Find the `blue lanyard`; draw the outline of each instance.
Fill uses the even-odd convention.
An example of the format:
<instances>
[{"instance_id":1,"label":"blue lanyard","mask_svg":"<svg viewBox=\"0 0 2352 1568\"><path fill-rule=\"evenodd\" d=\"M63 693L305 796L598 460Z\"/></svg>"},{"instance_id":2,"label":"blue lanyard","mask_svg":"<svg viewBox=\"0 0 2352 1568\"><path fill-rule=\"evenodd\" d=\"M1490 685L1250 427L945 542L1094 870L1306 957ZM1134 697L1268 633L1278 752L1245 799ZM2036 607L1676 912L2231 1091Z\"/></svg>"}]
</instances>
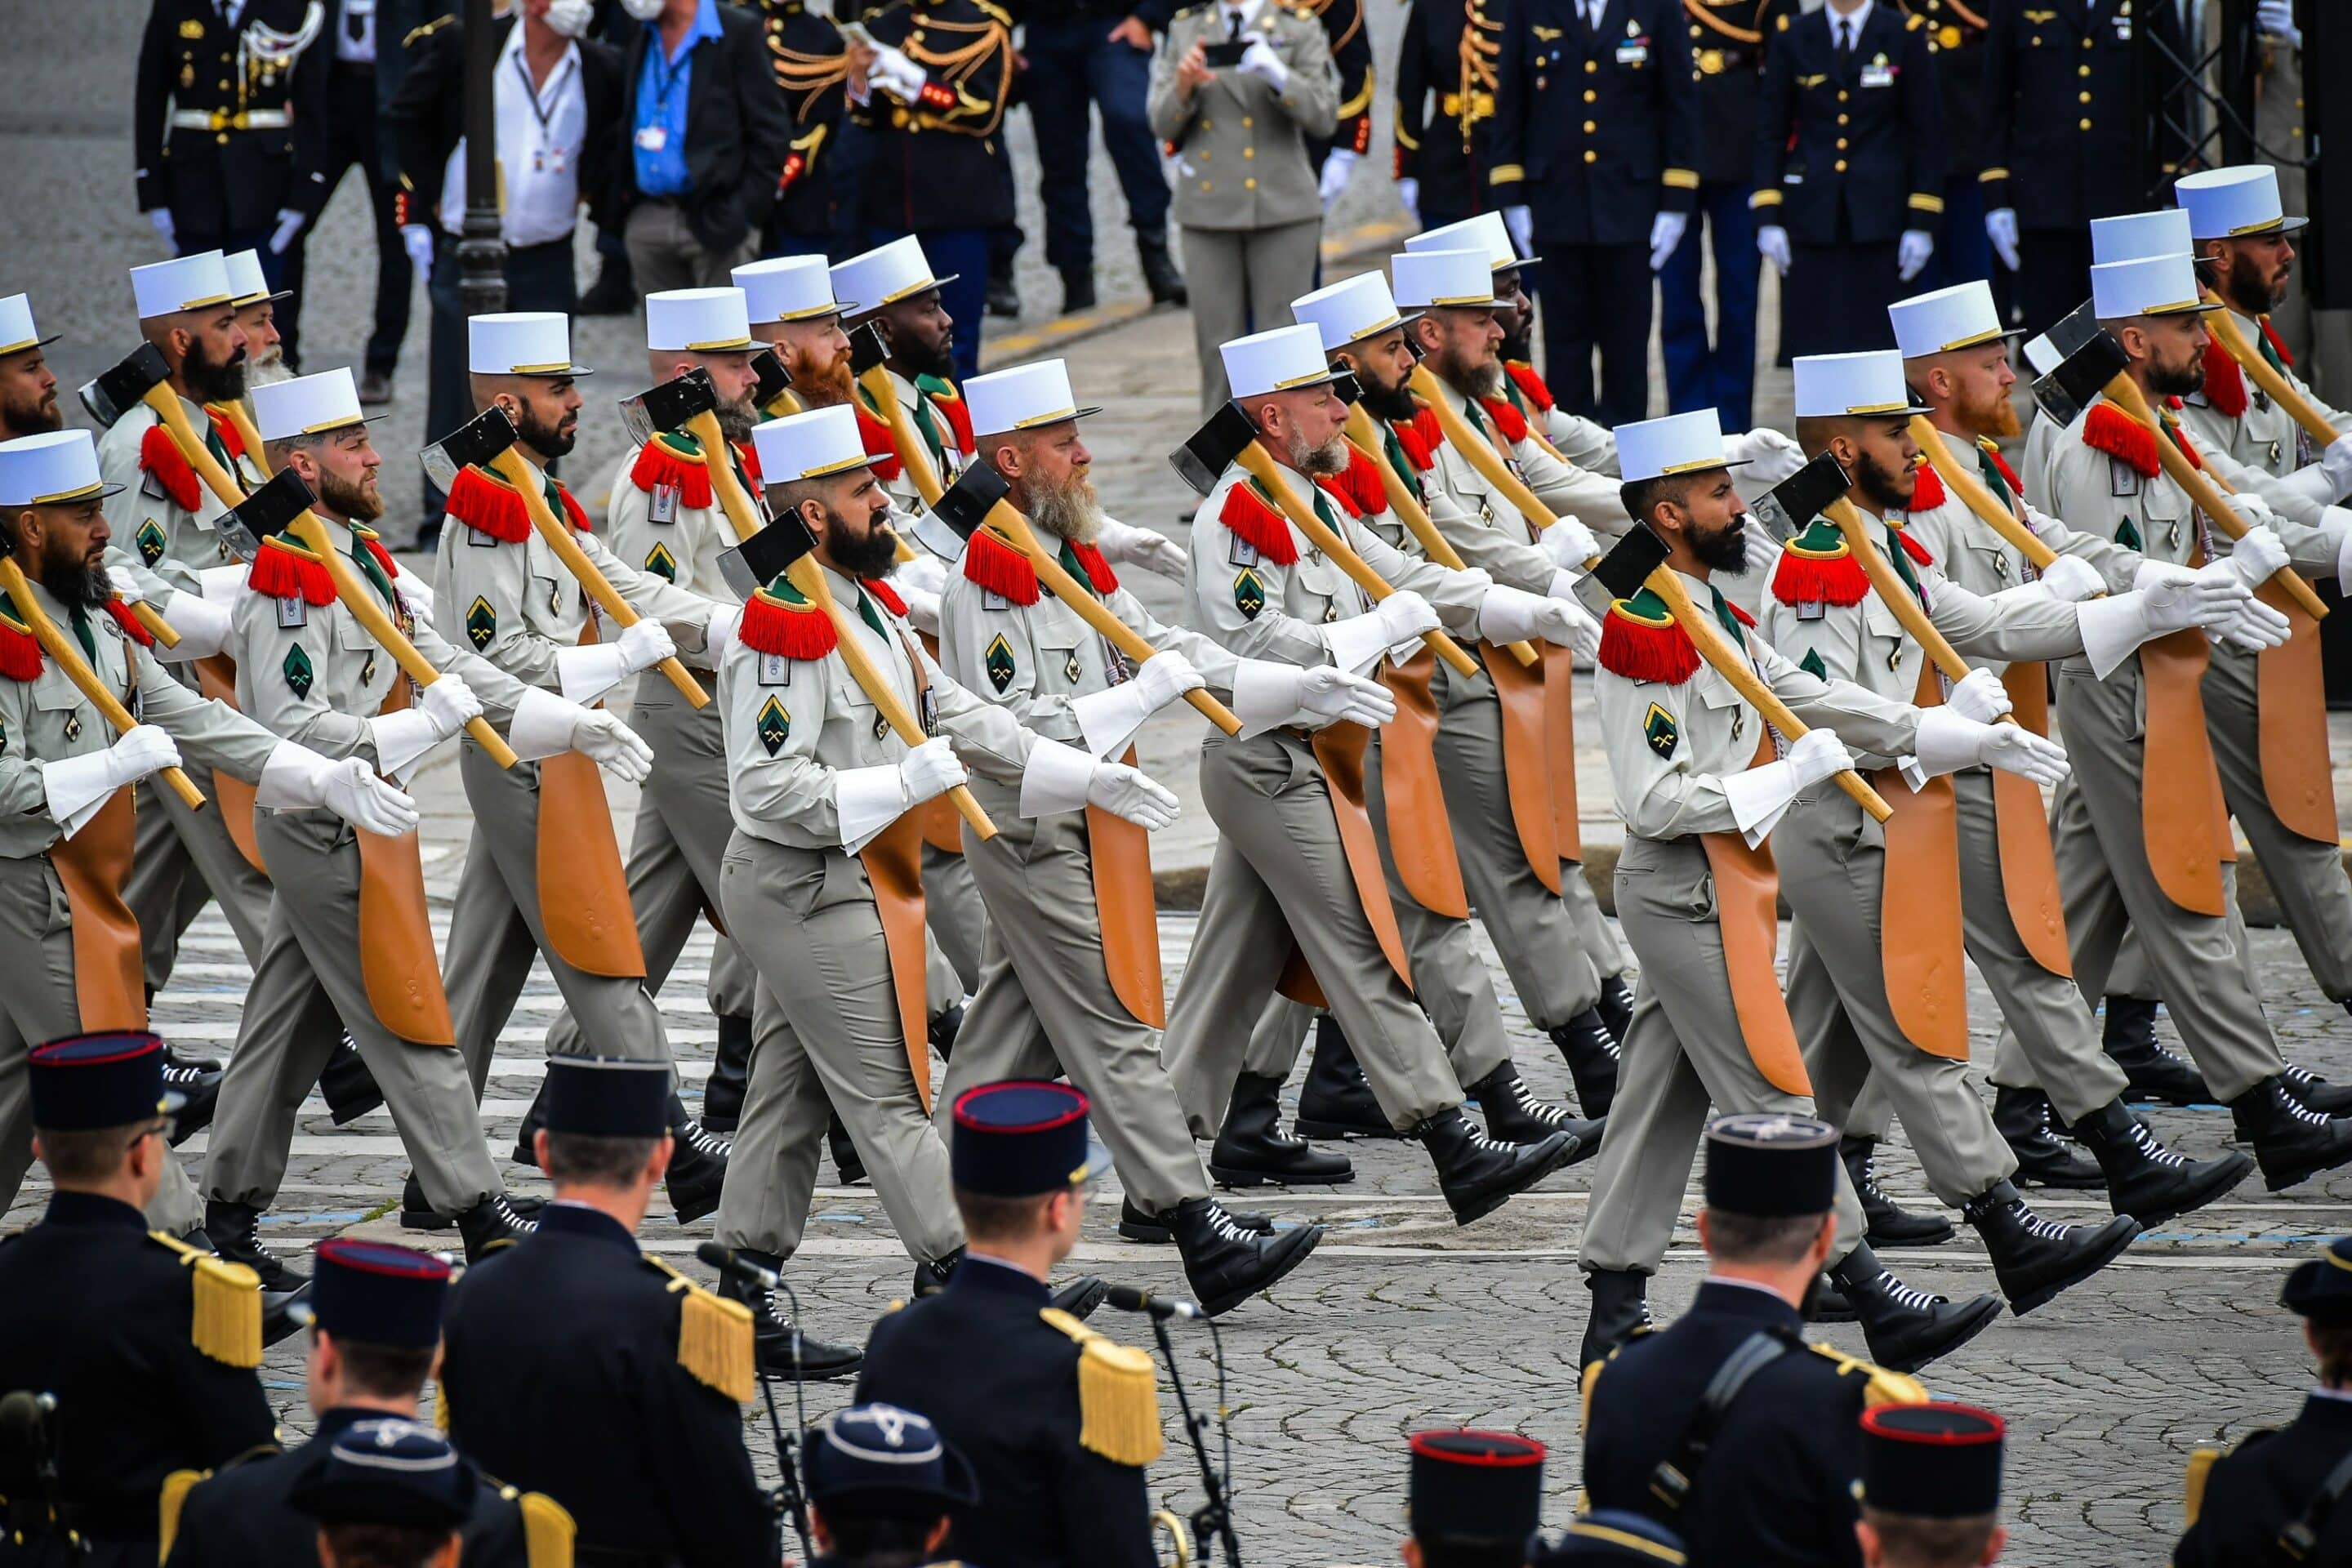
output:
<instances>
[{"instance_id":1,"label":"blue lanyard","mask_svg":"<svg viewBox=\"0 0 2352 1568\"><path fill-rule=\"evenodd\" d=\"M657 29L651 29L648 39L649 54L656 78L656 114L658 119L667 120L668 100L677 80L678 68L668 63ZM689 41L685 55L689 58L694 39Z\"/></svg>"}]
</instances>

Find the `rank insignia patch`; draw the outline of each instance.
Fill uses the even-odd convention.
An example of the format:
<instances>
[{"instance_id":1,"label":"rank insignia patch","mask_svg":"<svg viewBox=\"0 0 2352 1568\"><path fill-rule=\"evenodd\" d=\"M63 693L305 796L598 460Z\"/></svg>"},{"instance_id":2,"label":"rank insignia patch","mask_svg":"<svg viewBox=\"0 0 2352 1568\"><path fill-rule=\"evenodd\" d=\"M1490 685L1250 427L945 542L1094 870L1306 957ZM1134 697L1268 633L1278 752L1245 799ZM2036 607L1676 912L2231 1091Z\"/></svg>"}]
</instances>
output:
<instances>
[{"instance_id":1,"label":"rank insignia patch","mask_svg":"<svg viewBox=\"0 0 2352 1568\"><path fill-rule=\"evenodd\" d=\"M1650 704L1644 716L1643 727L1644 738L1650 749L1661 759L1670 759L1676 750L1679 741L1679 730L1675 720L1655 702Z\"/></svg>"},{"instance_id":2,"label":"rank insignia patch","mask_svg":"<svg viewBox=\"0 0 2352 1568\"><path fill-rule=\"evenodd\" d=\"M467 611L465 624L467 637L478 652L485 651L494 639L497 632L497 615L485 597L478 595Z\"/></svg>"},{"instance_id":3,"label":"rank insignia patch","mask_svg":"<svg viewBox=\"0 0 2352 1568\"><path fill-rule=\"evenodd\" d=\"M165 552L166 542L164 533L156 520L149 519L142 522L134 536L142 563L152 568L163 558Z\"/></svg>"},{"instance_id":4,"label":"rank insignia patch","mask_svg":"<svg viewBox=\"0 0 2352 1568\"><path fill-rule=\"evenodd\" d=\"M81 731L81 724L78 713L69 711L65 718L62 727L63 737L69 742L79 740Z\"/></svg>"},{"instance_id":5,"label":"rank insignia patch","mask_svg":"<svg viewBox=\"0 0 2352 1568\"><path fill-rule=\"evenodd\" d=\"M1825 666L1817 649L1809 649L1799 662L1799 668L1821 679L1828 679Z\"/></svg>"},{"instance_id":6,"label":"rank insignia patch","mask_svg":"<svg viewBox=\"0 0 2352 1568\"><path fill-rule=\"evenodd\" d=\"M1015 660L1005 637L1000 633L990 643L984 653L984 668L992 686L1001 694L1007 690L1016 673Z\"/></svg>"},{"instance_id":7,"label":"rank insignia patch","mask_svg":"<svg viewBox=\"0 0 2352 1568\"><path fill-rule=\"evenodd\" d=\"M313 686L314 671L310 659L300 645L297 644L289 647L282 662L281 669L289 687L298 699L306 699Z\"/></svg>"},{"instance_id":8,"label":"rank insignia patch","mask_svg":"<svg viewBox=\"0 0 2352 1568\"><path fill-rule=\"evenodd\" d=\"M789 716L775 697L771 696L759 710L756 721L756 732L768 754L772 757L780 752L789 738Z\"/></svg>"},{"instance_id":9,"label":"rank insignia patch","mask_svg":"<svg viewBox=\"0 0 2352 1568\"><path fill-rule=\"evenodd\" d=\"M1263 583L1254 570L1244 569L1235 576L1233 588L1234 602L1245 618L1254 620L1265 607L1265 599Z\"/></svg>"},{"instance_id":10,"label":"rank insignia patch","mask_svg":"<svg viewBox=\"0 0 2352 1568\"><path fill-rule=\"evenodd\" d=\"M666 545L657 542L644 561L644 568L647 573L658 575L667 581L675 583L677 576L677 565L673 556Z\"/></svg>"}]
</instances>

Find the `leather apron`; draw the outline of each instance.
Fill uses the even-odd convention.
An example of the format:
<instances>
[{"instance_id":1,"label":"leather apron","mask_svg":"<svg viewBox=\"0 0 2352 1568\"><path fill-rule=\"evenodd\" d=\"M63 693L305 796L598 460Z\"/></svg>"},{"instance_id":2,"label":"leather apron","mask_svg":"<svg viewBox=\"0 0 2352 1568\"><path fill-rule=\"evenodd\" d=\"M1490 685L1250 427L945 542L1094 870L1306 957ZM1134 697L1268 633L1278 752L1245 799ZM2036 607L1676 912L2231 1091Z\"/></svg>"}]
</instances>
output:
<instances>
[{"instance_id":1,"label":"leather apron","mask_svg":"<svg viewBox=\"0 0 2352 1568\"><path fill-rule=\"evenodd\" d=\"M2259 761L2265 797L2282 824L2299 837L2335 847L2340 839L2328 745L2326 697L2319 625L2273 581L2265 584L2255 596L2289 618L2291 639L2282 647L2262 650L2257 658Z\"/></svg>"},{"instance_id":2,"label":"leather apron","mask_svg":"<svg viewBox=\"0 0 2352 1568\"><path fill-rule=\"evenodd\" d=\"M1478 649L1500 705L1504 771L1513 822L1523 855L1542 885L1555 896L1561 892L1560 860L1551 778L1551 706L1547 700L1544 668L1524 668L1505 648L1483 640Z\"/></svg>"},{"instance_id":3,"label":"leather apron","mask_svg":"<svg viewBox=\"0 0 2352 1568\"><path fill-rule=\"evenodd\" d=\"M883 931L908 1064L921 1104L928 1116L932 1103L927 983L926 905L921 879L921 847L928 838L922 807L902 814L859 852ZM908 663L916 696L914 709L928 735L931 731L931 700L923 665L911 644L901 636L898 645ZM954 807L943 794L935 804Z\"/></svg>"},{"instance_id":4,"label":"leather apron","mask_svg":"<svg viewBox=\"0 0 2352 1568\"><path fill-rule=\"evenodd\" d=\"M2226 827L2215 816L2220 786L2202 703L2201 680L2210 658L2203 632L2190 628L2146 642L2139 650L2144 712L2141 782L2144 848L2158 888L2174 905L2192 913L2218 919L2225 913L2221 867L2230 847Z\"/></svg>"},{"instance_id":5,"label":"leather apron","mask_svg":"<svg viewBox=\"0 0 2352 1568\"><path fill-rule=\"evenodd\" d=\"M1113 994L1132 1017L1152 1028L1165 1027L1165 990L1161 968L1148 830L1090 804L1085 807L1092 881L1104 962ZM1138 753L1130 744L1120 761L1135 767Z\"/></svg>"},{"instance_id":6,"label":"leather apron","mask_svg":"<svg viewBox=\"0 0 2352 1568\"><path fill-rule=\"evenodd\" d=\"M1574 731L1573 653L1569 647L1540 642L1546 720L1545 745L1553 816L1555 844L1559 859L1580 864L1583 860Z\"/></svg>"},{"instance_id":7,"label":"leather apron","mask_svg":"<svg viewBox=\"0 0 2352 1568\"><path fill-rule=\"evenodd\" d=\"M1390 853L1401 885L1416 904L1433 913L1451 919L1466 919L1470 911L1433 748L1440 720L1430 689L1435 668L1435 655L1424 649L1402 664L1389 663L1380 679L1397 701L1396 716L1381 730L1380 766Z\"/></svg>"},{"instance_id":8,"label":"leather apron","mask_svg":"<svg viewBox=\"0 0 2352 1568\"><path fill-rule=\"evenodd\" d=\"M216 770L213 781L213 797L226 830L245 859L257 871L268 876L254 830L257 786ZM236 709L236 667L225 654L195 660L194 665L201 695Z\"/></svg>"},{"instance_id":9,"label":"leather apron","mask_svg":"<svg viewBox=\"0 0 2352 1568\"><path fill-rule=\"evenodd\" d=\"M385 1028L404 1041L418 1046L456 1047L455 1033L431 926L421 865L421 835L415 830L397 837L380 836L354 826L361 865L358 931L362 983L371 1007ZM390 686L379 712L390 713L411 706L413 684L404 672Z\"/></svg>"},{"instance_id":10,"label":"leather apron","mask_svg":"<svg viewBox=\"0 0 2352 1568\"><path fill-rule=\"evenodd\" d=\"M1885 826L1880 917L1883 973L1893 1019L1911 1044L1930 1055L1964 1061L1969 1058L1964 947L1956 794L1949 775L1932 776L1915 791L1897 768L1877 770L1871 781L1894 810ZM1922 709L1942 704L1941 680L1934 667L1924 660L1913 703Z\"/></svg>"},{"instance_id":11,"label":"leather apron","mask_svg":"<svg viewBox=\"0 0 2352 1568\"><path fill-rule=\"evenodd\" d=\"M139 926L122 897L134 855L135 822L132 787L116 789L80 831L52 845L47 853L69 902L77 1005L82 1032L145 1030L148 1022Z\"/></svg>"},{"instance_id":12,"label":"leather apron","mask_svg":"<svg viewBox=\"0 0 2352 1568\"><path fill-rule=\"evenodd\" d=\"M1337 829L1366 919L1392 970L1408 989L1412 984L1409 963L1390 897L1365 799L1364 760L1371 731L1360 726L1340 721L1315 732L1309 743L1325 779ZM1311 1005L1328 1006L1327 994L1296 947L1278 985L1281 994Z\"/></svg>"},{"instance_id":13,"label":"leather apron","mask_svg":"<svg viewBox=\"0 0 2352 1568\"><path fill-rule=\"evenodd\" d=\"M1715 887L1716 917L1736 1016L1751 1060L1767 1081L1784 1093L1811 1096L1811 1089L1776 968L1779 927L1777 868L1768 842L1749 847L1742 835L1733 832L1699 835ZM1759 745L1749 765L1756 767L1775 759L1769 730L1759 723Z\"/></svg>"},{"instance_id":14,"label":"leather apron","mask_svg":"<svg viewBox=\"0 0 2352 1568\"><path fill-rule=\"evenodd\" d=\"M536 870L542 928L555 954L583 973L622 978L643 978L646 972L618 845L597 763L579 752L566 751L539 762ZM579 641L584 645L599 641L597 616L587 615Z\"/></svg>"},{"instance_id":15,"label":"leather apron","mask_svg":"<svg viewBox=\"0 0 2352 1568\"><path fill-rule=\"evenodd\" d=\"M2006 905L2013 926L2028 955L2046 972L2066 977L2072 976L2071 953L2044 801L2038 787L2021 775L1995 769L1991 773L1999 858ZM2035 662L2009 665L2002 677L2017 723L2037 734L2048 735L2048 693L2046 666Z\"/></svg>"},{"instance_id":16,"label":"leather apron","mask_svg":"<svg viewBox=\"0 0 2352 1568\"><path fill-rule=\"evenodd\" d=\"M938 852L959 857L963 854L961 816L952 800L943 795L916 809L921 824L923 841ZM927 633L918 633L922 645L936 663L939 658L938 637Z\"/></svg>"}]
</instances>

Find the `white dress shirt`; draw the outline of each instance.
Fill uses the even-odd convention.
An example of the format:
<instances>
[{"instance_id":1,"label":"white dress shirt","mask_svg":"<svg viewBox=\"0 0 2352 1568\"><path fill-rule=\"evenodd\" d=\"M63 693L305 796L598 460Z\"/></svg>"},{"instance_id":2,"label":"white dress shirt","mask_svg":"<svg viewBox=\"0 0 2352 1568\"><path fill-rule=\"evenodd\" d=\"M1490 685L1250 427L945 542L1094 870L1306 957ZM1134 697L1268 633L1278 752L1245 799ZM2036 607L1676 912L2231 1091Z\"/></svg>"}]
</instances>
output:
<instances>
[{"instance_id":1,"label":"white dress shirt","mask_svg":"<svg viewBox=\"0 0 2352 1568\"><path fill-rule=\"evenodd\" d=\"M580 199L579 165L588 130L579 49L571 43L542 85L534 89L524 51L524 26L519 21L509 31L495 68L497 142L503 189L502 234L509 246L541 245L568 237L576 226ZM466 142L460 138L446 171L440 210L442 226L452 236L461 235L466 205Z\"/></svg>"}]
</instances>

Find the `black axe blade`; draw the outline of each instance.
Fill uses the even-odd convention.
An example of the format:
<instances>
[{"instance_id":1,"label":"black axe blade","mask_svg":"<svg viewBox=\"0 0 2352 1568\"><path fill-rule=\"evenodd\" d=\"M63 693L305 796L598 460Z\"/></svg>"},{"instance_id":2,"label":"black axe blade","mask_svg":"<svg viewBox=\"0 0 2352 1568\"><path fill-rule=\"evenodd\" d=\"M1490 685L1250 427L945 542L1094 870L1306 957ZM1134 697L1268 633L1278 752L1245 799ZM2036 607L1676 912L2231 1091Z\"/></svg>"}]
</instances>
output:
<instances>
[{"instance_id":1,"label":"black axe blade","mask_svg":"<svg viewBox=\"0 0 2352 1568\"><path fill-rule=\"evenodd\" d=\"M792 386L792 378L773 348L766 346L752 356L751 367L758 380L751 396L755 408L764 410Z\"/></svg>"},{"instance_id":2,"label":"black axe blade","mask_svg":"<svg viewBox=\"0 0 2352 1568\"><path fill-rule=\"evenodd\" d=\"M148 391L170 379L170 368L157 346L144 342L107 371L82 386L78 394L85 408L101 426L110 426L143 400Z\"/></svg>"},{"instance_id":3,"label":"black axe blade","mask_svg":"<svg viewBox=\"0 0 2352 1568\"><path fill-rule=\"evenodd\" d=\"M1803 532L1830 505L1845 495L1851 483L1844 468L1826 450L1780 484L1755 500L1750 510L1773 539L1783 543Z\"/></svg>"},{"instance_id":4,"label":"black axe blade","mask_svg":"<svg viewBox=\"0 0 2352 1568\"><path fill-rule=\"evenodd\" d=\"M2063 426L2072 425L2116 377L2128 369L2128 356L2112 335L2102 330L2071 352L2056 369L2034 383L2034 396L2046 414Z\"/></svg>"},{"instance_id":5,"label":"black axe blade","mask_svg":"<svg viewBox=\"0 0 2352 1568\"><path fill-rule=\"evenodd\" d=\"M452 488L458 474L469 466L488 466L512 447L519 437L515 425L503 408L494 405L463 425L440 442L426 446L419 451L419 460L428 478L445 493Z\"/></svg>"},{"instance_id":6,"label":"black axe blade","mask_svg":"<svg viewBox=\"0 0 2352 1568\"><path fill-rule=\"evenodd\" d=\"M2095 301L2086 301L2050 328L2046 335L2062 357L2073 355L2104 331L2095 314Z\"/></svg>"},{"instance_id":7,"label":"black axe blade","mask_svg":"<svg viewBox=\"0 0 2352 1568\"><path fill-rule=\"evenodd\" d=\"M1640 592L1653 573L1666 562L1669 551L1664 542L1645 523L1636 521L1590 573L1579 579L1572 591L1596 617L1605 614L1613 601L1630 598Z\"/></svg>"},{"instance_id":8,"label":"black axe blade","mask_svg":"<svg viewBox=\"0 0 2352 1568\"><path fill-rule=\"evenodd\" d=\"M633 440L642 445L657 434L679 429L697 416L717 410L719 399L708 370L698 365L676 377L619 402L624 422Z\"/></svg>"},{"instance_id":9,"label":"black axe blade","mask_svg":"<svg viewBox=\"0 0 2352 1568\"><path fill-rule=\"evenodd\" d=\"M869 321L848 333L853 374L861 377L867 371L885 363L889 355L888 346L878 321Z\"/></svg>"},{"instance_id":10,"label":"black axe blade","mask_svg":"<svg viewBox=\"0 0 2352 1568\"><path fill-rule=\"evenodd\" d=\"M250 562L258 552L261 541L284 531L315 502L311 488L290 468L284 468L236 506L226 510L211 523L215 534L241 559Z\"/></svg>"},{"instance_id":11,"label":"black axe blade","mask_svg":"<svg viewBox=\"0 0 2352 1568\"><path fill-rule=\"evenodd\" d=\"M797 512L786 511L739 544L721 552L719 562L724 582L745 601L815 548L815 540Z\"/></svg>"},{"instance_id":12,"label":"black axe blade","mask_svg":"<svg viewBox=\"0 0 2352 1568\"><path fill-rule=\"evenodd\" d=\"M1340 374L1330 384L1333 393L1343 404L1352 407L1361 400L1362 389L1359 376L1351 372Z\"/></svg>"},{"instance_id":13,"label":"black axe blade","mask_svg":"<svg viewBox=\"0 0 2352 1568\"><path fill-rule=\"evenodd\" d=\"M931 510L962 539L968 542L983 524L995 505L1009 496L1009 485L987 462L974 462L968 465Z\"/></svg>"},{"instance_id":14,"label":"black axe blade","mask_svg":"<svg viewBox=\"0 0 2352 1568\"><path fill-rule=\"evenodd\" d=\"M1244 449L1256 439L1255 427L1238 404L1228 401L1177 450L1170 454L1169 460L1181 479L1198 495L1206 498L1223 471Z\"/></svg>"}]
</instances>

